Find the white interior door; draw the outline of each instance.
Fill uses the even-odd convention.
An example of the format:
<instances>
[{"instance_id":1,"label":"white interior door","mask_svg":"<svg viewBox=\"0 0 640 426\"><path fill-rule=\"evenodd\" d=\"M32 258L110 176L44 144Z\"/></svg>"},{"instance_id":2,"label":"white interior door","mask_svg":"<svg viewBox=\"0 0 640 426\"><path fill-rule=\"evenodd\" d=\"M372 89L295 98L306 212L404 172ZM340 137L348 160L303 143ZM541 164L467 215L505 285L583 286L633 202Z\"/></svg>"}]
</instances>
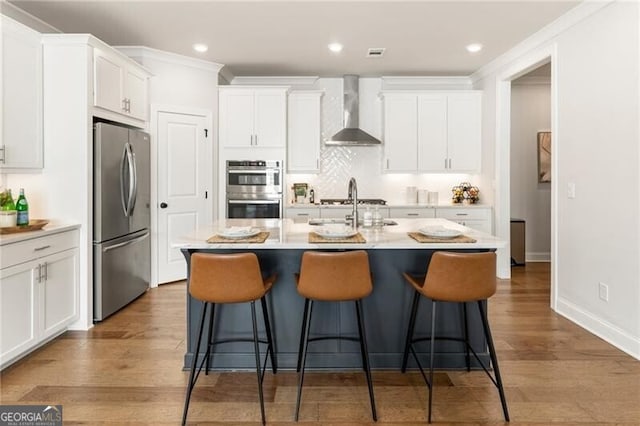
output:
<instances>
[{"instance_id":1,"label":"white interior door","mask_svg":"<svg viewBox=\"0 0 640 426\"><path fill-rule=\"evenodd\" d=\"M177 237L190 234L200 225L209 220L206 216L207 204L211 200L209 171L211 167L210 148L211 138L210 131L206 130L207 116L163 112L158 112L158 231L158 283L165 283L186 278L186 263L181 251L171 247L172 241Z\"/></svg>"}]
</instances>

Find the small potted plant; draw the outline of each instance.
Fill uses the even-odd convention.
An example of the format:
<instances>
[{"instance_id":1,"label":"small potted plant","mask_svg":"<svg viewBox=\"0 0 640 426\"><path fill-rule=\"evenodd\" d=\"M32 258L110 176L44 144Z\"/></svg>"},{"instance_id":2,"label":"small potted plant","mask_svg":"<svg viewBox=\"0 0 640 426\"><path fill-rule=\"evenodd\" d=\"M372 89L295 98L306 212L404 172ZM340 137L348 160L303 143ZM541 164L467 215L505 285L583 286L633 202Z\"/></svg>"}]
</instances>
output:
<instances>
[{"instance_id":1,"label":"small potted plant","mask_svg":"<svg viewBox=\"0 0 640 426\"><path fill-rule=\"evenodd\" d=\"M5 190L0 190L0 227L11 227L16 226L17 218L16 206L12 197L10 189Z\"/></svg>"}]
</instances>

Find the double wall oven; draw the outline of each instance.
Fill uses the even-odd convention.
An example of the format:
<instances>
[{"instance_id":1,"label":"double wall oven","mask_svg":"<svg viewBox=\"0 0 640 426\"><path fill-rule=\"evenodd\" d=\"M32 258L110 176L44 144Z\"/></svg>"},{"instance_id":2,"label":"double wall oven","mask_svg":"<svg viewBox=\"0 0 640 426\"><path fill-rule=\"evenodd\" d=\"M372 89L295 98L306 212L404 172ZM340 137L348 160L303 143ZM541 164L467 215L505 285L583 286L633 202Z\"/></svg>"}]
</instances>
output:
<instances>
[{"instance_id":1,"label":"double wall oven","mask_svg":"<svg viewBox=\"0 0 640 426\"><path fill-rule=\"evenodd\" d=\"M282 178L282 161L245 160L241 161L227 160L226 165L226 218L281 218L283 205Z\"/></svg>"}]
</instances>

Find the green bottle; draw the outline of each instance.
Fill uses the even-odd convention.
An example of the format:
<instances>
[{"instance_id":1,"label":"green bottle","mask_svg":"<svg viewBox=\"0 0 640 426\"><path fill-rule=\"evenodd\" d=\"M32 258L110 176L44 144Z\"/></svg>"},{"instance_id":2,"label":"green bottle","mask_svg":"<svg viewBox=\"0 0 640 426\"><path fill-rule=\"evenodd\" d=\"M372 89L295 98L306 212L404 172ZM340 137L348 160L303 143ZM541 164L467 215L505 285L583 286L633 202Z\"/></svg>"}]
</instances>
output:
<instances>
[{"instance_id":1,"label":"green bottle","mask_svg":"<svg viewBox=\"0 0 640 426\"><path fill-rule=\"evenodd\" d=\"M20 188L19 196L16 202L17 218L17 226L28 226L29 222L28 203L24 195L24 188Z\"/></svg>"}]
</instances>

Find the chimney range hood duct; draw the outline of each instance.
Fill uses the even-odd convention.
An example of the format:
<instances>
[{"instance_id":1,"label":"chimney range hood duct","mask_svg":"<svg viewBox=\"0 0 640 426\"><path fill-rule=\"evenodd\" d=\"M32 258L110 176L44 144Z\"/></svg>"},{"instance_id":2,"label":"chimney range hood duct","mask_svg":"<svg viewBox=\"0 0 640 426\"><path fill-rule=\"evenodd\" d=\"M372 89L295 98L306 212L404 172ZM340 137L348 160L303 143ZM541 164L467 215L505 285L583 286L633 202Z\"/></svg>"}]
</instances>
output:
<instances>
[{"instance_id":1,"label":"chimney range hood duct","mask_svg":"<svg viewBox=\"0 0 640 426\"><path fill-rule=\"evenodd\" d=\"M382 142L359 128L359 98L358 94L359 90L359 81L357 75L346 75L343 77L344 93L344 128L338 132L329 139L325 140L325 145L332 146L364 146L381 145Z\"/></svg>"}]
</instances>

